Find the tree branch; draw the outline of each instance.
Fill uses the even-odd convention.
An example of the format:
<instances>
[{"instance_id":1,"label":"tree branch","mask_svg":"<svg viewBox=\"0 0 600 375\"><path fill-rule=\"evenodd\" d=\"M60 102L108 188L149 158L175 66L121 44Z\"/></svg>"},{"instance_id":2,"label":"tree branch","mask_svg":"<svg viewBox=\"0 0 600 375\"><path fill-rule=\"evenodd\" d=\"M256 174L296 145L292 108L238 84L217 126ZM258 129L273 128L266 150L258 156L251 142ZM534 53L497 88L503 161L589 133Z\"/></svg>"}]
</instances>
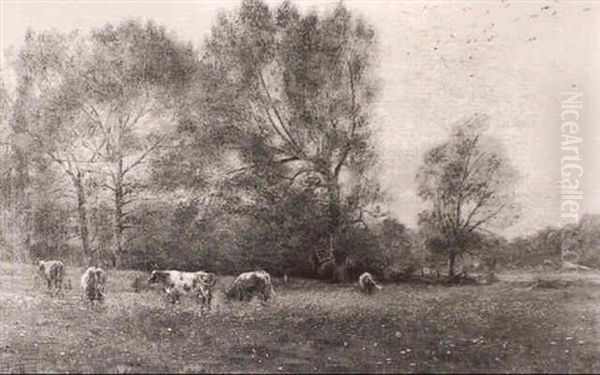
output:
<instances>
[{"instance_id":1,"label":"tree branch","mask_svg":"<svg viewBox=\"0 0 600 375\"><path fill-rule=\"evenodd\" d=\"M355 132L357 127L356 110L356 98L354 82L354 78L350 62L347 62L348 68L350 81L351 103L351 112L352 124L351 129L346 145L338 162L334 170L334 175L335 177L339 176L340 171L346 160L351 149L351 143L354 137Z\"/></svg>"},{"instance_id":2,"label":"tree branch","mask_svg":"<svg viewBox=\"0 0 600 375\"><path fill-rule=\"evenodd\" d=\"M473 209L469 214L463 226L463 229L468 227L472 219L477 212L484 204L493 194L495 192L491 191L482 196L477 203Z\"/></svg>"},{"instance_id":3,"label":"tree branch","mask_svg":"<svg viewBox=\"0 0 600 375\"><path fill-rule=\"evenodd\" d=\"M146 150L139 158L127 167L125 169L122 174L123 176L138 165L157 147L163 142L166 137L167 136L161 136L157 141L148 148Z\"/></svg>"},{"instance_id":4,"label":"tree branch","mask_svg":"<svg viewBox=\"0 0 600 375\"><path fill-rule=\"evenodd\" d=\"M258 74L262 86L265 92L270 105L274 112L280 124L281 128L297 151L301 149L296 141L292 136L291 133L284 122L278 110L276 105L275 105L268 89L265 82L262 72L259 71Z\"/></svg>"},{"instance_id":5,"label":"tree branch","mask_svg":"<svg viewBox=\"0 0 600 375\"><path fill-rule=\"evenodd\" d=\"M468 229L468 232L471 232L481 225L485 223L490 220L501 212L505 207L505 205L501 205L499 209L482 219L475 223L472 227Z\"/></svg>"}]
</instances>

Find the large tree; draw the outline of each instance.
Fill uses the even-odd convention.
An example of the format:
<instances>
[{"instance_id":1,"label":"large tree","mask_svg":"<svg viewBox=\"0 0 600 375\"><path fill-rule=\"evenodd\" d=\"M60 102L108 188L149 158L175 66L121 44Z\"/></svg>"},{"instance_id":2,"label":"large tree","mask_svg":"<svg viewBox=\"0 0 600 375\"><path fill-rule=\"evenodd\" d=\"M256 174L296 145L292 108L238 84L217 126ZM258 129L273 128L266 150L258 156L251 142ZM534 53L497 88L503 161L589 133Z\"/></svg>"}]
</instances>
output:
<instances>
[{"instance_id":1,"label":"large tree","mask_svg":"<svg viewBox=\"0 0 600 375\"><path fill-rule=\"evenodd\" d=\"M101 159L104 163L105 180L103 186L111 191L113 198L113 229L112 262L116 267L121 263L125 250L123 243L124 230L128 227L126 206L133 202L143 179L135 173L159 147L165 144L171 133L170 129L177 121L176 115L178 98L185 92L196 67L196 56L192 47L177 40L164 29L150 22L144 25L133 21L127 21L116 26L108 25L92 32L89 60L82 77L85 96L82 102L82 109L97 128L97 145L101 145Z\"/></svg>"},{"instance_id":2,"label":"large tree","mask_svg":"<svg viewBox=\"0 0 600 375\"><path fill-rule=\"evenodd\" d=\"M94 128L81 109L80 97L81 89L81 69L85 61L85 42L78 33L62 34L52 31L37 33L29 31L26 36L24 45L19 52L15 65L18 79L17 116L15 122L18 132L28 136L28 149L24 151L37 158L38 165L54 164L67 177L75 191L79 234L84 255L91 259L94 253L89 238L86 183L89 178L90 164L98 160L98 150L92 150L89 144L89 137L93 134Z\"/></svg>"},{"instance_id":3,"label":"large tree","mask_svg":"<svg viewBox=\"0 0 600 375\"><path fill-rule=\"evenodd\" d=\"M150 22L144 25L129 20L116 26L109 25L86 34L76 32L66 35L53 32L28 33L25 45L19 55L18 70L22 89L19 98L31 115L25 127L36 144L37 154L41 153L64 172L75 187L81 240L84 253L91 258L93 251L89 243L86 187L99 187L109 192L113 204L112 249L109 258L113 265L119 265L125 252L123 238L128 216L126 206L134 201L144 176L138 172L147 160L165 141L175 118L177 98L185 89L195 68L197 59L192 47L176 40L162 28Z\"/></svg>"},{"instance_id":4,"label":"large tree","mask_svg":"<svg viewBox=\"0 0 600 375\"><path fill-rule=\"evenodd\" d=\"M425 154L423 164L418 171L417 178L419 196L425 201L431 204L431 208L420 213L420 224L428 234L430 242L436 250L444 253L448 260L448 271L450 279L454 279L456 258L474 252L481 240L483 234L493 228L513 223L517 216L516 211L517 207L514 197L514 190L510 189L517 176L516 172L505 157L499 144L483 133L486 117L481 115L475 115L455 126L449 140L431 149Z\"/></svg>"},{"instance_id":5,"label":"large tree","mask_svg":"<svg viewBox=\"0 0 600 375\"><path fill-rule=\"evenodd\" d=\"M235 13L220 15L206 43L200 82L202 88L195 100L196 111L190 114L191 122L208 126L221 143L232 148L239 164L238 173L259 176L264 184L275 184L284 190L292 184L315 187L328 226L326 240L314 249L316 264L334 260L338 263L344 260L345 252L337 246L337 240L344 229L361 221L366 207L378 197L378 188L368 173L376 161L372 138L372 128L369 115L375 87L372 72L375 37L374 29L361 19L353 16L343 5L338 5L330 14L320 15L315 13L301 14L289 1L272 10L260 0L245 0ZM263 192L261 184L252 186Z\"/></svg>"},{"instance_id":6,"label":"large tree","mask_svg":"<svg viewBox=\"0 0 600 375\"><path fill-rule=\"evenodd\" d=\"M2 248L0 253L4 259L14 256L14 250L23 246L17 238L21 232L19 227L20 217L19 197L23 190L23 184L19 181L26 164L21 161L13 145L14 137L15 133L12 128L11 123L13 117L14 103L14 99L12 94L6 85L4 73L2 74L0 84L0 210L0 216L2 219L0 230L0 243Z\"/></svg>"}]
</instances>

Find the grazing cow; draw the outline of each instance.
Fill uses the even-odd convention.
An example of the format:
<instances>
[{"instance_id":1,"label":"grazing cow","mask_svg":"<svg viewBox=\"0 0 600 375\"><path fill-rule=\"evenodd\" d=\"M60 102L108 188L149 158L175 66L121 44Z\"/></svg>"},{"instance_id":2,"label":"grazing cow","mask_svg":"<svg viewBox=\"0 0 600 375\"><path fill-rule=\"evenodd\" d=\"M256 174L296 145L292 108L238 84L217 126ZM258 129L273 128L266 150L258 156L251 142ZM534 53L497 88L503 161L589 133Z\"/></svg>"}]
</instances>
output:
<instances>
[{"instance_id":1,"label":"grazing cow","mask_svg":"<svg viewBox=\"0 0 600 375\"><path fill-rule=\"evenodd\" d=\"M81 284L83 291L83 297L88 300L92 305L96 302L102 302L104 299L104 294L106 282L106 274L104 270L98 267L89 267L83 274L81 278Z\"/></svg>"},{"instance_id":2,"label":"grazing cow","mask_svg":"<svg viewBox=\"0 0 600 375\"><path fill-rule=\"evenodd\" d=\"M260 270L259 271L247 272L240 274L233 283L226 293L226 297L230 300L249 301L255 296L260 296L264 302L275 295L270 276L266 271Z\"/></svg>"},{"instance_id":3,"label":"grazing cow","mask_svg":"<svg viewBox=\"0 0 600 375\"><path fill-rule=\"evenodd\" d=\"M188 272L173 270L156 270L151 273L148 283L153 284L159 283L163 285L165 291L173 304L179 302L179 297L183 294L196 294L200 300L203 307L209 310L212 298L212 290L216 282L216 274L202 271L194 272Z\"/></svg>"},{"instance_id":4,"label":"grazing cow","mask_svg":"<svg viewBox=\"0 0 600 375\"><path fill-rule=\"evenodd\" d=\"M40 259L38 266L38 272L41 277L46 280L48 288L52 291L58 291L62 290L62 285L64 277L64 265L62 261L51 260L47 261L41 261Z\"/></svg>"},{"instance_id":5,"label":"grazing cow","mask_svg":"<svg viewBox=\"0 0 600 375\"><path fill-rule=\"evenodd\" d=\"M377 289L382 289L381 285L377 285L373 277L370 273L366 272L359 277L359 279L358 283L361 291L366 294L370 294L372 293Z\"/></svg>"}]
</instances>

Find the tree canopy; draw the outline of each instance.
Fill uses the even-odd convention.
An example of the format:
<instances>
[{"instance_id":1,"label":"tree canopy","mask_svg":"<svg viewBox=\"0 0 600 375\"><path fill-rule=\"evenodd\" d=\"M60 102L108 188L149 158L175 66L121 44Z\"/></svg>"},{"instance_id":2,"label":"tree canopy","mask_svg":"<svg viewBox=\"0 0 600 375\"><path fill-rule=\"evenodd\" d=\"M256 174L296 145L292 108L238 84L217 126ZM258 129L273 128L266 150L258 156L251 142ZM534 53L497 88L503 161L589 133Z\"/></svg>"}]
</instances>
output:
<instances>
[{"instance_id":1,"label":"tree canopy","mask_svg":"<svg viewBox=\"0 0 600 375\"><path fill-rule=\"evenodd\" d=\"M510 189L517 177L515 169L509 164L497 142L483 133L483 126L488 118L482 115L475 115L455 126L449 140L431 149L425 154L423 163L418 172L417 179L419 196L431 204L431 208L421 212L419 219L421 226L428 228L428 232L439 239L431 241L438 244L437 248L449 257L449 276L454 276L454 262L456 257L474 251L482 233L495 225L507 225L515 221L518 207L516 204L514 191Z\"/></svg>"},{"instance_id":2,"label":"tree canopy","mask_svg":"<svg viewBox=\"0 0 600 375\"><path fill-rule=\"evenodd\" d=\"M365 208L379 197L378 187L369 171L377 160L373 145L370 112L376 90L372 69L375 51L375 34L371 26L353 15L341 4L332 13L324 15L314 13L302 14L288 1L273 10L261 1L245 0L237 12L220 15L205 45L198 93L188 117L198 126L211 126L214 138L235 151L238 168L234 176L242 184L251 184L252 176L260 176L262 184L277 184L281 187L294 185L315 190L322 205L321 215L327 218L328 234L321 242L328 256L343 260L344 254L335 248L336 239L345 228L362 221Z\"/></svg>"}]
</instances>

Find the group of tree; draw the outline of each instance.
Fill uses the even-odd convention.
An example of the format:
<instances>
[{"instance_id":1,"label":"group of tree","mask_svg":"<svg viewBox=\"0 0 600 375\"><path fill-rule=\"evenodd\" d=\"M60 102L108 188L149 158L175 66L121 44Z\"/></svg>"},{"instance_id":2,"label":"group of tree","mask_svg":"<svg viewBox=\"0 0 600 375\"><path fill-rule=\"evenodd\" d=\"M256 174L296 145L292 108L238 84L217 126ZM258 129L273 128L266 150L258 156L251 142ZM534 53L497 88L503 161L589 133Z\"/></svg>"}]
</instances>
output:
<instances>
[{"instance_id":1,"label":"group of tree","mask_svg":"<svg viewBox=\"0 0 600 375\"><path fill-rule=\"evenodd\" d=\"M540 230L530 235L516 237L509 242L505 250L498 255L499 262L502 266L514 268L542 268L559 269L564 266L564 262L568 262L594 268L600 268L600 219L598 215L587 214L582 216L578 222L569 224L559 227L548 227Z\"/></svg>"},{"instance_id":2,"label":"group of tree","mask_svg":"<svg viewBox=\"0 0 600 375\"><path fill-rule=\"evenodd\" d=\"M54 255L80 262L125 267L175 266L182 268L208 267L221 273L261 266L276 274L295 273L343 280L364 269L381 274L393 264L412 270L426 256L418 256L419 248L448 260L449 275L453 277L456 259L475 251L493 222L503 221L515 211L506 189L515 177L499 146L481 131L482 116L475 116L459 124L449 140L427 152L417 178L419 195L432 206L421 214L419 234L381 213L380 206L385 201L374 173L378 161L371 113L377 90L375 72L376 41L373 27L340 4L327 14L301 13L290 1L273 8L257 0L244 0L235 12L220 14L203 46L194 47L152 22L128 21L83 32L30 31L13 63L17 79L14 93L2 86L2 244L5 256L24 259Z\"/></svg>"}]
</instances>

